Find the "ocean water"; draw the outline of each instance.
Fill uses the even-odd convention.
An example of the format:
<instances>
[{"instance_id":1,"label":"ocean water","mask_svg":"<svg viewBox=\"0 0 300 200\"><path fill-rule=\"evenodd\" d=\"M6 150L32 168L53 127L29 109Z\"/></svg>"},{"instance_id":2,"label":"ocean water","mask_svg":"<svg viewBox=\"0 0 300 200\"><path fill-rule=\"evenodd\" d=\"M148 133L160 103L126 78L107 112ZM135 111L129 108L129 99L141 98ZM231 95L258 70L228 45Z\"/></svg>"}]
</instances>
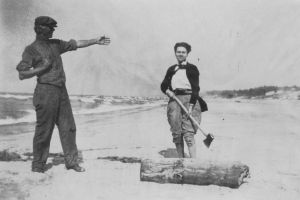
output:
<instances>
[{"instance_id":1,"label":"ocean water","mask_svg":"<svg viewBox=\"0 0 300 200\"><path fill-rule=\"evenodd\" d=\"M70 99L74 115L95 114L123 110L138 109L142 107L153 107L160 106L166 104L166 99L161 97L141 97L119 96L77 95L70 95ZM34 107L32 103L32 94L12 93L0 93L0 125L11 125L20 123L33 122L36 120L35 112Z\"/></svg>"}]
</instances>

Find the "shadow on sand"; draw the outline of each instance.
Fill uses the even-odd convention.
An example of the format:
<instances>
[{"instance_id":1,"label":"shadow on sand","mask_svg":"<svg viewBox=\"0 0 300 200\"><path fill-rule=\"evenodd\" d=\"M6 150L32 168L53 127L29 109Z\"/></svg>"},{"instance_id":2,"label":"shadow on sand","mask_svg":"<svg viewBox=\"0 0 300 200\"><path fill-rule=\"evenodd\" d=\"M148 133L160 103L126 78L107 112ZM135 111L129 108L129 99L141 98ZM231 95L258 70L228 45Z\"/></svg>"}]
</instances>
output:
<instances>
[{"instance_id":1,"label":"shadow on sand","mask_svg":"<svg viewBox=\"0 0 300 200\"><path fill-rule=\"evenodd\" d=\"M159 154L161 155L165 158L178 158L178 154L176 150L177 149L172 148L168 148L168 149L160 151ZM185 156L183 157L187 158L189 157L185 152Z\"/></svg>"},{"instance_id":2,"label":"shadow on sand","mask_svg":"<svg viewBox=\"0 0 300 200\"><path fill-rule=\"evenodd\" d=\"M23 156L23 158L21 155L15 152L10 152L7 150L2 150L4 151L0 151L0 161L8 162L17 161L24 161L24 162L28 161L32 161L33 155L32 153L28 152L24 153ZM53 159L45 165L45 171L49 170L50 169L54 166L60 165L61 164L65 164L64 156L63 153L50 153L48 157ZM78 159L79 163L82 163L83 161L82 153L80 150L78 153ZM25 155L26 158L24 158Z\"/></svg>"}]
</instances>

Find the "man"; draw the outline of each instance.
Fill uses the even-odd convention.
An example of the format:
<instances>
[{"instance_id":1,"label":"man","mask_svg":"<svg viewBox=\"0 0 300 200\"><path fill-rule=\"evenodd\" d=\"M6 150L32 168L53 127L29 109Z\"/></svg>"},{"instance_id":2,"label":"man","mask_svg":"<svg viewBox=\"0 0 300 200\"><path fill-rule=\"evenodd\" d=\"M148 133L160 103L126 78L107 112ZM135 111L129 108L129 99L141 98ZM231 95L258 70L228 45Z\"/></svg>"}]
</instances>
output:
<instances>
[{"instance_id":1,"label":"man","mask_svg":"<svg viewBox=\"0 0 300 200\"><path fill-rule=\"evenodd\" d=\"M187 62L187 57L191 50L191 46L184 42L176 43L174 47L175 55L177 59L178 63L169 67L169 68L163 81L161 84L161 89L163 93L167 94L170 98L167 109L167 113L168 121L170 125L173 138L173 142L175 143L176 149L180 158L184 158L184 141L186 142L189 152L191 158L196 158L196 150L194 134L196 134L197 128L191 121L181 108L177 102L171 97L175 95L183 104L187 108L189 113L200 123L201 119L201 112L207 111L207 105L199 95L200 88L199 85L199 72L196 66Z\"/></svg>"},{"instance_id":2,"label":"man","mask_svg":"<svg viewBox=\"0 0 300 200\"><path fill-rule=\"evenodd\" d=\"M89 40L82 40L76 41L74 40L66 41L55 39L51 39L54 31L57 26L57 22L49 16L40 16L35 19L34 29L36 34L36 39L33 43L26 47L23 53L21 62L17 66L20 80L26 79L37 76L37 84L34 92L33 103L35 107L37 120L35 130L35 134L33 140L33 152L32 171L41 173L45 171L45 166L49 153L50 141L55 124L57 125L64 154L66 168L75 170L77 172L82 172L86 170L78 165L78 152L76 144L76 128L68 94L65 85L66 80L61 57L63 53L96 44L101 45L108 45L111 39L104 37L100 37Z\"/></svg>"}]
</instances>

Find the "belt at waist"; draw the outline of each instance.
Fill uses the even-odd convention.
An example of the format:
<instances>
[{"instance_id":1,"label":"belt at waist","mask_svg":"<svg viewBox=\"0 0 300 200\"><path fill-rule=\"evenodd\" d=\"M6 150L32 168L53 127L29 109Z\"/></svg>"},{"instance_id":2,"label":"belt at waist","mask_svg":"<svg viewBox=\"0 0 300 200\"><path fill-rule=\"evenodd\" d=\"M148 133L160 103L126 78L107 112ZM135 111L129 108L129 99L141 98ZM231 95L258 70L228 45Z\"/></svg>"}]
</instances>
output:
<instances>
[{"instance_id":1,"label":"belt at waist","mask_svg":"<svg viewBox=\"0 0 300 200\"><path fill-rule=\"evenodd\" d=\"M175 95L187 95L192 94L192 90L190 89L175 89L174 92Z\"/></svg>"},{"instance_id":2,"label":"belt at waist","mask_svg":"<svg viewBox=\"0 0 300 200\"><path fill-rule=\"evenodd\" d=\"M65 87L65 84L64 83L60 85L52 84L53 83L48 83L40 82L38 79L37 84L46 85L55 86L53 87L61 88Z\"/></svg>"}]
</instances>

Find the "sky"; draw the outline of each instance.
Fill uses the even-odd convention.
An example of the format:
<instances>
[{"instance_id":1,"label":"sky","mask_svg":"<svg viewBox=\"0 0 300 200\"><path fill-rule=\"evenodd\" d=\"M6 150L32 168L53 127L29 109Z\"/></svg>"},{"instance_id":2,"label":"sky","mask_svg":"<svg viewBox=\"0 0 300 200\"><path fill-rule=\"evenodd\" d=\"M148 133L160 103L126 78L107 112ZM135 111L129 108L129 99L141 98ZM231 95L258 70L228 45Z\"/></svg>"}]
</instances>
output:
<instances>
[{"instance_id":1,"label":"sky","mask_svg":"<svg viewBox=\"0 0 300 200\"><path fill-rule=\"evenodd\" d=\"M37 16L46 15L50 16L58 22L58 26L54 34L54 38L66 40L73 39L77 40L88 39L103 35L111 37L111 44L107 46L94 46L63 54L62 57L67 78L67 87L70 94L123 95L137 95L146 96L161 95L160 84L164 77L168 67L176 63L173 47L176 42L188 42L193 48L187 60L197 66L200 72L200 85L201 91L230 89L242 89L267 85L285 86L300 85L300 0L150 0L42 0L0 0L0 15L1 19L0 30L0 77L1 81L0 91L7 92L33 92L36 82L35 78L19 81L16 66L21 59L22 53L25 47L34 41L33 21Z\"/></svg>"}]
</instances>

